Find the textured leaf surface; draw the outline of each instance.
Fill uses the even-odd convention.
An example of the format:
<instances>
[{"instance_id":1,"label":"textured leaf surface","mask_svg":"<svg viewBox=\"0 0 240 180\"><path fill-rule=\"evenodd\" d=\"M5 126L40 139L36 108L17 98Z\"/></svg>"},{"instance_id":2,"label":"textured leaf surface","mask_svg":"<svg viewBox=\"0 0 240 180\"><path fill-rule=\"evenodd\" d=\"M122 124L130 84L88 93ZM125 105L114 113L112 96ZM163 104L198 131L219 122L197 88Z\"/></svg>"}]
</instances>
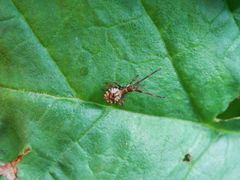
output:
<instances>
[{"instance_id":1,"label":"textured leaf surface","mask_svg":"<svg viewBox=\"0 0 240 180\"><path fill-rule=\"evenodd\" d=\"M240 4L233 0L226 2L218 0L202 1L107 1L46 1L0 0L0 161L4 163L11 161L27 146L31 146L31 153L23 159L18 168L18 177L25 179L165 179L239 179L239 161L240 131L239 119L234 112L229 120L216 119L216 116L227 108L229 103L240 94L240 35L239 31L240 21ZM102 99L105 83L116 81L126 85L137 73L142 77L159 67L163 70L147 80L143 90L167 97L163 100L139 94L129 94L123 107L107 106ZM181 161L188 152L193 157L189 163Z\"/></svg>"}]
</instances>

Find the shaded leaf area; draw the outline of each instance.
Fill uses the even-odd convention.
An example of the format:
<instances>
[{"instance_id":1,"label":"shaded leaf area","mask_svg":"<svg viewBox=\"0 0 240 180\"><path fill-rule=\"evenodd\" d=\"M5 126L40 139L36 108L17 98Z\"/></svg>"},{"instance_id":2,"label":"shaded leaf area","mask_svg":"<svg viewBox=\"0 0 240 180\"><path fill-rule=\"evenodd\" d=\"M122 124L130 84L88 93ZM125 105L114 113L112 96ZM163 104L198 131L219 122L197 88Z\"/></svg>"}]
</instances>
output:
<instances>
[{"instance_id":1,"label":"shaded leaf area","mask_svg":"<svg viewBox=\"0 0 240 180\"><path fill-rule=\"evenodd\" d=\"M145 2L135 1L122 1L117 3L108 1L56 1L52 2L46 1L37 2L33 1L12 1L3 0L1 4L1 17L6 20L1 22L2 31L1 46L1 70L0 83L3 87L7 87L69 97L73 96L89 101L93 101L102 104L103 89L108 82L116 81L122 84L126 84L137 74L144 76L161 66L163 71L145 82L144 90L167 97L163 100L138 94L127 96L126 104L123 109L147 114L199 121L211 120L218 114L226 109L228 104L239 92L240 77L239 56L239 30L230 11L223 1L190 1L174 3L162 1L149 1Z\"/></svg>"},{"instance_id":2,"label":"shaded leaf area","mask_svg":"<svg viewBox=\"0 0 240 180\"><path fill-rule=\"evenodd\" d=\"M240 2L237 0L228 0L225 2L227 2L231 11L239 10L240 8Z\"/></svg>"},{"instance_id":3,"label":"shaded leaf area","mask_svg":"<svg viewBox=\"0 0 240 180\"><path fill-rule=\"evenodd\" d=\"M240 142L238 134L224 134L205 127L201 126L196 123L179 120L143 115L96 105L91 103L87 103L73 98L58 97L28 92L24 92L8 89L0 89L1 123L0 128L7 126L9 137L0 135L1 151L6 153L1 153L0 157L4 157L1 161L5 162L13 158L13 153L18 153L15 147L22 148L23 144L31 144L32 149L30 154L24 158L19 167L18 177L26 179L89 179L93 178L100 179L115 179L164 178L194 179L196 176L200 179L221 179L228 178L232 179L238 176L239 168L239 156L232 156L239 152L239 148ZM186 153L190 153L192 158L188 163L181 161ZM13 123L18 125L16 132L8 125ZM12 134L16 134L22 141L16 141L16 138L11 138ZM9 142L8 147L1 145L7 141Z\"/></svg>"},{"instance_id":4,"label":"shaded leaf area","mask_svg":"<svg viewBox=\"0 0 240 180\"><path fill-rule=\"evenodd\" d=\"M233 16L235 20L237 25L240 27L240 2L237 0L230 0L226 1L229 7L233 14Z\"/></svg>"},{"instance_id":5,"label":"shaded leaf area","mask_svg":"<svg viewBox=\"0 0 240 180\"><path fill-rule=\"evenodd\" d=\"M224 119L216 119L216 123L214 123L214 126L218 128L218 129L229 130L239 132L240 126L240 117L232 117L234 118Z\"/></svg>"},{"instance_id":6,"label":"shaded leaf area","mask_svg":"<svg viewBox=\"0 0 240 180\"><path fill-rule=\"evenodd\" d=\"M238 98L236 99L230 103L228 108L222 113L218 116L218 118L223 119L230 119L236 117L240 117L240 98Z\"/></svg>"}]
</instances>

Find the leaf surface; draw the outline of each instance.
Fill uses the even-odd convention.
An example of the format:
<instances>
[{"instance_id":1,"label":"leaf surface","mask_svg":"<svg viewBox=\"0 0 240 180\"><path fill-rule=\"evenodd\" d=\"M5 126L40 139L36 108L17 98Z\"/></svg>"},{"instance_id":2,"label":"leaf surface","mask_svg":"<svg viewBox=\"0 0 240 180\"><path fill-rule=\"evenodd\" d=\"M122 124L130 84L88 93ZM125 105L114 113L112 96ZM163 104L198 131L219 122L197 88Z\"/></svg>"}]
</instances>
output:
<instances>
[{"instance_id":1,"label":"leaf surface","mask_svg":"<svg viewBox=\"0 0 240 180\"><path fill-rule=\"evenodd\" d=\"M225 1L179 1L175 2L163 1L73 1L44 1L2 0L0 4L0 161L4 163L12 161L27 145L31 146L31 152L19 165L18 177L25 179L147 179L197 179L229 179L238 178L240 169L238 152L240 144L238 123L239 118L232 117L233 121L217 119L216 116L225 110L230 102L240 94L240 67L239 4L233 0ZM144 82L143 90L167 97L163 100L135 93L128 94L124 107L106 105L102 98L106 83L115 81L125 86L136 75L145 76L159 67L163 70ZM182 161L188 152L193 157L190 162Z\"/></svg>"}]
</instances>

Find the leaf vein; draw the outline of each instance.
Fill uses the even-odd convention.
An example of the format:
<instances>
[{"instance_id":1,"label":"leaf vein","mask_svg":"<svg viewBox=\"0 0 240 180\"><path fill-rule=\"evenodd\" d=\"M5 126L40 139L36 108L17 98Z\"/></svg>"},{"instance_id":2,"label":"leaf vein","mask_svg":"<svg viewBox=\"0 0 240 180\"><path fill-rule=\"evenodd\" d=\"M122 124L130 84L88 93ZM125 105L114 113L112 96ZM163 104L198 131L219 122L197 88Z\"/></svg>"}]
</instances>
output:
<instances>
[{"instance_id":1,"label":"leaf vein","mask_svg":"<svg viewBox=\"0 0 240 180\"><path fill-rule=\"evenodd\" d=\"M11 0L12 3L18 13L24 22L25 22L32 34L35 38L37 41L46 52L49 58L55 66L61 76L62 76L70 90L72 91L73 96L76 96L77 95L76 90L75 90L66 76L60 68L56 61L50 53L48 49L44 45L44 44L41 40L37 34L33 29L29 22L28 23L27 18L25 18L23 14L17 6L15 2L14 4L14 0Z\"/></svg>"},{"instance_id":2,"label":"leaf vein","mask_svg":"<svg viewBox=\"0 0 240 180\"><path fill-rule=\"evenodd\" d=\"M187 179L189 176L191 172L191 171L193 168L207 152L207 151L215 144L213 143L220 139L220 136L218 135L216 135L216 137L212 139L211 140L206 147L194 161L192 165L189 169L184 178L186 180L187 180Z\"/></svg>"},{"instance_id":3,"label":"leaf vein","mask_svg":"<svg viewBox=\"0 0 240 180\"><path fill-rule=\"evenodd\" d=\"M89 128L86 129L77 139L78 140L72 141L71 145L69 145L69 147L64 150L65 151L60 152L58 158L55 160L53 160L53 164L49 167L47 172L49 173L50 172L50 168L55 165L55 164L59 162L59 160L63 157L65 153L71 149L72 149L75 144L79 144L79 141L84 137L93 129L101 122L104 118L105 117L108 115L109 111L108 109L105 109L99 117L97 118L96 119L89 127ZM37 179L41 177L41 176L37 178Z\"/></svg>"},{"instance_id":4,"label":"leaf vein","mask_svg":"<svg viewBox=\"0 0 240 180\"><path fill-rule=\"evenodd\" d=\"M197 104L194 99L190 94L187 89L187 87L183 79L180 74L176 65L174 61L174 57L170 51L166 41L163 37L162 33L150 15L147 11L147 10L142 2L141 0L141 2L142 6L145 12L152 24L156 29L157 30L162 41L166 51L167 51L168 57L168 58L170 61L178 79L180 84L185 92L192 109L192 110L196 116L197 116L198 120L204 119L202 114L199 112L201 112L198 107Z\"/></svg>"}]
</instances>

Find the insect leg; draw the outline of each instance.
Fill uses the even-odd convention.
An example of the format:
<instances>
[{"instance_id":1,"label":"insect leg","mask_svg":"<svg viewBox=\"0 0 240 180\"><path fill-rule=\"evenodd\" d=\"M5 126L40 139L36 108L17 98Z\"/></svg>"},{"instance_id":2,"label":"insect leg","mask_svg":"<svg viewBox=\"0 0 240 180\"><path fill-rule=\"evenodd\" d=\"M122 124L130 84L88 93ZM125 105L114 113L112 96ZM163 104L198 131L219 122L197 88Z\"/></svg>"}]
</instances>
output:
<instances>
[{"instance_id":1,"label":"insect leg","mask_svg":"<svg viewBox=\"0 0 240 180\"><path fill-rule=\"evenodd\" d=\"M131 81L129 84L130 85L131 85L136 81L139 76L140 75L136 75Z\"/></svg>"},{"instance_id":2,"label":"insect leg","mask_svg":"<svg viewBox=\"0 0 240 180\"><path fill-rule=\"evenodd\" d=\"M145 86L144 84L138 84L132 87L134 87L134 88L138 89Z\"/></svg>"},{"instance_id":3,"label":"insect leg","mask_svg":"<svg viewBox=\"0 0 240 180\"><path fill-rule=\"evenodd\" d=\"M147 95L156 97L161 98L166 98L164 96L160 96L146 92L138 89L135 90L135 91L140 93L145 94Z\"/></svg>"},{"instance_id":4,"label":"insect leg","mask_svg":"<svg viewBox=\"0 0 240 180\"><path fill-rule=\"evenodd\" d=\"M142 79L138 81L134 84L132 85L137 85L143 81L151 76L155 73L159 71L161 68L158 68L158 69L154 71Z\"/></svg>"}]
</instances>

